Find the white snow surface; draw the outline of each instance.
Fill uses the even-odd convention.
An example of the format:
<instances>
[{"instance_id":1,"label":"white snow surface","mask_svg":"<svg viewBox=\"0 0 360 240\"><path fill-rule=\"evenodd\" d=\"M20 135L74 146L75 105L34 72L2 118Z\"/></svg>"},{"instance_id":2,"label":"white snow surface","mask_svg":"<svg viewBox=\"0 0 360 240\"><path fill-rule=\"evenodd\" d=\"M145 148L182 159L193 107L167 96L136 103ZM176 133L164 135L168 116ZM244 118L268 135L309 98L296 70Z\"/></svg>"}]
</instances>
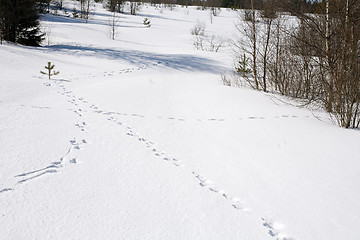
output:
<instances>
[{"instance_id":1,"label":"white snow surface","mask_svg":"<svg viewBox=\"0 0 360 240\"><path fill-rule=\"evenodd\" d=\"M360 233L360 131L341 129L331 123L324 113L301 109L278 100L280 97L244 88L231 88L220 84L220 75L232 70L233 63L231 49L226 47L217 52L198 51L194 48L191 30L198 20L205 22L209 32L229 38L235 33L236 12L222 9L221 14L210 23L209 12L177 7L172 11L165 9L161 12L151 6L143 6L136 16L121 13L117 38L110 41L108 24L110 13L97 4L88 23L80 19L49 15L43 16L41 22L45 29L51 29L49 46L34 48L5 43L0 49L0 240L51 239L165 239L320 240L359 239ZM39 73L50 60L61 73L50 80ZM152 26L146 29L142 23L145 16L150 19ZM70 12L74 5L70 0L66 5Z\"/></svg>"}]
</instances>

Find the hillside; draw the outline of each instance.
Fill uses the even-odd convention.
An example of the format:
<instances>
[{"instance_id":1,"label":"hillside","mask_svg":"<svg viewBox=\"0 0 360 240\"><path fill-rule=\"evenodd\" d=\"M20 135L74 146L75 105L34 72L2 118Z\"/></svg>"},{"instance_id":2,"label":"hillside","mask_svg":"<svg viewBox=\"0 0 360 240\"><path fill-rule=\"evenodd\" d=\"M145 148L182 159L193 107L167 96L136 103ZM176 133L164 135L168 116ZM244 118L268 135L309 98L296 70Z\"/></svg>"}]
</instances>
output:
<instances>
[{"instance_id":1,"label":"hillside","mask_svg":"<svg viewBox=\"0 0 360 240\"><path fill-rule=\"evenodd\" d=\"M337 128L323 112L293 106L280 101L279 97L245 88L233 88L222 85L220 75L231 71L233 67L233 55L230 47L224 45L219 52L200 51L194 48L191 30L199 21L206 22L206 31L230 39L236 32L237 13L225 9L210 23L209 12L178 7L161 11L145 4L135 16L121 13L115 41L108 38L110 14L100 4L96 4L89 22L64 16L44 15L41 21L44 30L49 33L48 46L36 48L9 44L0 45L0 239L168 239L321 240L358 239L360 234L360 162L360 131ZM50 80L39 73L49 61L61 73ZM146 17L151 20L151 28L145 28L142 21ZM67 7L72 10L73 3L69 0Z\"/></svg>"}]
</instances>

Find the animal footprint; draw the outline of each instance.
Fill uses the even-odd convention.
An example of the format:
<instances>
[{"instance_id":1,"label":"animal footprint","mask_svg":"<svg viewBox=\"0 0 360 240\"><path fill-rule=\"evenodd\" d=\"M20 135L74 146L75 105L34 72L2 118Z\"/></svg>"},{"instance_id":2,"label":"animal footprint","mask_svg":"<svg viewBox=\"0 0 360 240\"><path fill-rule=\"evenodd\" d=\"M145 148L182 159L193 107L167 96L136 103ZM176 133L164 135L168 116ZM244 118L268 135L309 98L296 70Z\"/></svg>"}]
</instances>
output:
<instances>
[{"instance_id":1,"label":"animal footprint","mask_svg":"<svg viewBox=\"0 0 360 240\"><path fill-rule=\"evenodd\" d=\"M82 123L76 123L75 126L79 128L81 131L85 131L85 129L86 123L84 122L80 122Z\"/></svg>"},{"instance_id":2,"label":"animal footprint","mask_svg":"<svg viewBox=\"0 0 360 240\"><path fill-rule=\"evenodd\" d=\"M206 178L200 175L196 175L196 177L199 181L199 185L203 187L205 187L212 183L211 181L207 180L206 179Z\"/></svg>"},{"instance_id":3,"label":"animal footprint","mask_svg":"<svg viewBox=\"0 0 360 240\"><path fill-rule=\"evenodd\" d=\"M14 190L13 188L4 188L0 190L0 193Z\"/></svg>"},{"instance_id":4,"label":"animal footprint","mask_svg":"<svg viewBox=\"0 0 360 240\"><path fill-rule=\"evenodd\" d=\"M213 186L208 188L210 189L209 190L213 192L217 192L215 193L219 192L218 188Z\"/></svg>"},{"instance_id":5,"label":"animal footprint","mask_svg":"<svg viewBox=\"0 0 360 240\"><path fill-rule=\"evenodd\" d=\"M80 141L78 141L74 138L73 140L70 140L70 142L74 149L79 150L81 149L81 145L84 144L85 144L88 142L84 139Z\"/></svg>"},{"instance_id":6,"label":"animal footprint","mask_svg":"<svg viewBox=\"0 0 360 240\"><path fill-rule=\"evenodd\" d=\"M240 200L241 199L235 198L233 198L233 203L232 205L235 209L245 211L249 211L249 209L245 207L245 202Z\"/></svg>"},{"instance_id":7,"label":"animal footprint","mask_svg":"<svg viewBox=\"0 0 360 240\"><path fill-rule=\"evenodd\" d=\"M287 237L283 232L282 234L281 230L284 228L283 224L270 221L269 221L264 218L262 218L263 226L267 228L268 230L268 234L273 237L276 237L277 240L295 240L292 238Z\"/></svg>"}]
</instances>

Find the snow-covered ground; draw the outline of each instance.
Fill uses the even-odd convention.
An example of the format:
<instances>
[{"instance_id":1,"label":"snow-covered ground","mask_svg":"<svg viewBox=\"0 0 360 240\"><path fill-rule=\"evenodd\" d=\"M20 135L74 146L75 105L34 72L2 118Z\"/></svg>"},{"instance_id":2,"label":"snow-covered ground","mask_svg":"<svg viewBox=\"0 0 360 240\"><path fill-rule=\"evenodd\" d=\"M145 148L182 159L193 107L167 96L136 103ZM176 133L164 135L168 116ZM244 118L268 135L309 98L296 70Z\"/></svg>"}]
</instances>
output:
<instances>
[{"instance_id":1,"label":"snow-covered ground","mask_svg":"<svg viewBox=\"0 0 360 240\"><path fill-rule=\"evenodd\" d=\"M225 87L220 82L220 75L231 70L233 61L230 49L222 48L220 52L199 51L194 48L191 30L199 20L205 22L209 32L226 37L233 36L237 19L236 12L225 10L210 23L209 12L178 7L171 11L167 8L162 12L150 6L143 6L137 16L121 14L117 38L111 41L108 35L110 13L97 4L91 20L87 23L79 19L48 15L43 17L41 23L50 34L49 46L36 48L4 44L0 48L0 239L179 239L229 239L258 240L273 239L320 240L359 239L360 233L360 131L341 129L331 124L324 113L297 108L279 101L276 96L247 89ZM61 73L50 81L39 73L50 60ZM150 19L152 26L146 29L142 24L145 17ZM71 1L66 3L69 9L73 8Z\"/></svg>"}]
</instances>

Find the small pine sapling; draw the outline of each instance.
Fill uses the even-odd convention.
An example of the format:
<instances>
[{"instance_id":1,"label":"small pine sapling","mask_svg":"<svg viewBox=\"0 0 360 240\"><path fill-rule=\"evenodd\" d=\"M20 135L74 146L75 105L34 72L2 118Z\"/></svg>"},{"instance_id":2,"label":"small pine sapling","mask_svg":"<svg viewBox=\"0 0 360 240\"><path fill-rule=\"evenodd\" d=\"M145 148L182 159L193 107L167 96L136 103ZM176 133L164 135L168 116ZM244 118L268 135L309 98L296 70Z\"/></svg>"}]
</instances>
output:
<instances>
[{"instance_id":1,"label":"small pine sapling","mask_svg":"<svg viewBox=\"0 0 360 240\"><path fill-rule=\"evenodd\" d=\"M73 9L72 16L73 14L73 18L78 18L79 16L77 9L74 7Z\"/></svg>"},{"instance_id":2,"label":"small pine sapling","mask_svg":"<svg viewBox=\"0 0 360 240\"><path fill-rule=\"evenodd\" d=\"M50 63L49 61L47 66L45 66L45 69L49 70L47 72L41 71L39 72L44 75L48 75L48 78L51 79L51 76L54 76L59 74L59 71L57 71L53 70L55 66L56 65L52 65L51 62Z\"/></svg>"},{"instance_id":3,"label":"small pine sapling","mask_svg":"<svg viewBox=\"0 0 360 240\"><path fill-rule=\"evenodd\" d=\"M144 26L149 28L150 26L151 28L151 22L148 18L144 18L143 22Z\"/></svg>"},{"instance_id":4,"label":"small pine sapling","mask_svg":"<svg viewBox=\"0 0 360 240\"><path fill-rule=\"evenodd\" d=\"M237 68L236 66L236 71L244 76L245 75L251 73L251 69L250 69L247 67L248 63L247 64L248 60L249 59L247 59L245 54L244 53L242 60L241 58L238 62Z\"/></svg>"}]
</instances>

